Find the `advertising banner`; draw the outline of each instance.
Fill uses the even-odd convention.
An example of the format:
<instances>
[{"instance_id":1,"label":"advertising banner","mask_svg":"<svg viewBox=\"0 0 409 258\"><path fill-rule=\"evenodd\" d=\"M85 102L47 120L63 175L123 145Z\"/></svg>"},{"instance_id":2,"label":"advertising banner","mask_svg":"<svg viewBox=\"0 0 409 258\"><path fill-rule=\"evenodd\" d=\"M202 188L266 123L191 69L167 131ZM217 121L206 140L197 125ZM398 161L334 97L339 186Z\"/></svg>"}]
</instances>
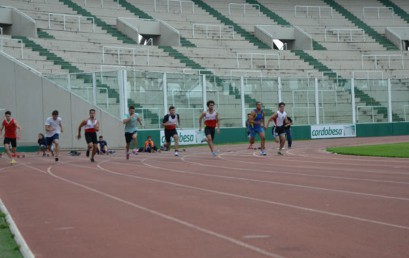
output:
<instances>
[{"instance_id":1,"label":"advertising banner","mask_svg":"<svg viewBox=\"0 0 409 258\"><path fill-rule=\"evenodd\" d=\"M332 125L312 125L311 128L311 139L330 138L351 137L356 137L356 126L353 124L336 124Z\"/></svg>"},{"instance_id":2,"label":"advertising banner","mask_svg":"<svg viewBox=\"0 0 409 258\"><path fill-rule=\"evenodd\" d=\"M179 138L179 145L185 145L200 144L204 137L204 134L203 129L200 133L198 130L192 129L177 129L178 134ZM165 137L164 130L160 130L160 138L161 144L162 146L165 142ZM171 141L173 145L174 141L172 137Z\"/></svg>"}]
</instances>

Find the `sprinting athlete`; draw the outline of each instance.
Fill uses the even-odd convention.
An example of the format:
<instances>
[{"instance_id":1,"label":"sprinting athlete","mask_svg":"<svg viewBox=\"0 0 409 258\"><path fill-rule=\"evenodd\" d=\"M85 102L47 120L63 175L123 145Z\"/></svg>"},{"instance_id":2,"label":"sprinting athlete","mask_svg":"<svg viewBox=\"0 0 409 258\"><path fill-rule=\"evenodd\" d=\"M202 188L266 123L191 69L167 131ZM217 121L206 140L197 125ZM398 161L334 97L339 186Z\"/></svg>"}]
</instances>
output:
<instances>
[{"instance_id":1,"label":"sprinting athlete","mask_svg":"<svg viewBox=\"0 0 409 258\"><path fill-rule=\"evenodd\" d=\"M1 139L2 135L3 128L5 132L4 135L4 140L3 142L6 153L10 160L10 164L12 165L16 163L16 162L12 155L16 153L17 141L17 129L19 130L19 134L21 137L21 128L19 124L15 119L11 117L11 112L6 110L5 114L5 118L2 123L1 125L0 132L0 137ZM10 148L10 144L11 146L11 151Z\"/></svg>"},{"instance_id":2,"label":"sprinting athlete","mask_svg":"<svg viewBox=\"0 0 409 258\"><path fill-rule=\"evenodd\" d=\"M94 158L98 148L98 144L97 133L99 130L99 122L95 117L95 109L90 109L89 112L89 118L86 119L81 122L78 129L78 133L77 138L81 140L81 128L85 126L85 137L87 145L86 157L90 157L90 150L92 149L91 159L90 160L91 162L95 162Z\"/></svg>"},{"instance_id":3,"label":"sprinting athlete","mask_svg":"<svg viewBox=\"0 0 409 258\"><path fill-rule=\"evenodd\" d=\"M251 113L249 117L249 121L250 141L250 145L254 144L255 140L255 136L258 134L261 140L260 155L265 156L266 156L265 145L265 134L264 129L265 121L264 112L262 108L262 103L260 102L256 102L256 107Z\"/></svg>"},{"instance_id":4,"label":"sprinting athlete","mask_svg":"<svg viewBox=\"0 0 409 258\"><path fill-rule=\"evenodd\" d=\"M274 133L277 135L276 142L279 142L279 148L278 153L279 155L283 155L282 150L285 144L286 138L286 131L285 133L286 126L284 125L289 124L289 123L286 112L284 110L285 106L285 102L280 102L278 106L279 108L268 120L266 128L268 128L270 121L275 121L275 126Z\"/></svg>"},{"instance_id":5,"label":"sprinting athlete","mask_svg":"<svg viewBox=\"0 0 409 258\"><path fill-rule=\"evenodd\" d=\"M130 151L129 153L130 148L130 144L133 139L133 146L135 150L136 153L137 149L137 133L138 129L137 126L137 122L139 123L142 128L143 126L141 119L137 113L135 113L135 107L130 105L129 110L129 114L126 114L122 122L125 124L125 130L126 150L126 159L129 159Z\"/></svg>"},{"instance_id":6,"label":"sprinting athlete","mask_svg":"<svg viewBox=\"0 0 409 258\"><path fill-rule=\"evenodd\" d=\"M212 99L207 102L207 107L208 107L207 111L203 112L199 119L199 131L203 130L202 129L202 120L204 119L206 140L213 156L214 157L218 156L214 150L214 144L213 144L215 133L215 129L217 126L217 133L220 133L220 125L219 120L220 120L218 112L214 109L215 103Z\"/></svg>"},{"instance_id":7,"label":"sprinting athlete","mask_svg":"<svg viewBox=\"0 0 409 258\"><path fill-rule=\"evenodd\" d=\"M176 128L177 128L178 124L180 128L180 119L179 114L176 114L175 107L170 105L169 110L169 114L165 115L163 121L165 140L166 141L165 146L168 150L170 150L171 142L171 138L173 137L175 144L175 150L174 154L175 156L179 156L178 149L178 136Z\"/></svg>"},{"instance_id":8,"label":"sprinting athlete","mask_svg":"<svg viewBox=\"0 0 409 258\"><path fill-rule=\"evenodd\" d=\"M46 133L45 133L47 144L48 149L51 153L52 152L51 148L53 143L54 143L55 162L59 162L59 136L62 132L63 134L62 120L60 116L59 118L59 113L56 109L52 112L52 116L47 118L45 122L45 129Z\"/></svg>"}]
</instances>

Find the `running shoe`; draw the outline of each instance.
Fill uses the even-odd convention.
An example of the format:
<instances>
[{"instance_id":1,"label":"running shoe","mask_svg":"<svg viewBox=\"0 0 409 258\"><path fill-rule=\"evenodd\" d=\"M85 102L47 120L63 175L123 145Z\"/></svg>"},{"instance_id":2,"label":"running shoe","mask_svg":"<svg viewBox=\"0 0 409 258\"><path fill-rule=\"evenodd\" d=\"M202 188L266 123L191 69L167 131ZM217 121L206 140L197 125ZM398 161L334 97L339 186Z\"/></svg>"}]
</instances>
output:
<instances>
[{"instance_id":1,"label":"running shoe","mask_svg":"<svg viewBox=\"0 0 409 258\"><path fill-rule=\"evenodd\" d=\"M91 162L95 162L94 158L91 158L90 160Z\"/></svg>"},{"instance_id":2,"label":"running shoe","mask_svg":"<svg viewBox=\"0 0 409 258\"><path fill-rule=\"evenodd\" d=\"M59 158L57 157L55 157L55 161L58 162L59 160Z\"/></svg>"},{"instance_id":3,"label":"running shoe","mask_svg":"<svg viewBox=\"0 0 409 258\"><path fill-rule=\"evenodd\" d=\"M216 152L212 152L212 156L215 157L217 156Z\"/></svg>"},{"instance_id":4,"label":"running shoe","mask_svg":"<svg viewBox=\"0 0 409 258\"><path fill-rule=\"evenodd\" d=\"M13 158L10 162L11 166L12 165L17 163Z\"/></svg>"},{"instance_id":5,"label":"running shoe","mask_svg":"<svg viewBox=\"0 0 409 258\"><path fill-rule=\"evenodd\" d=\"M126 154L126 159L129 160L130 155L128 151Z\"/></svg>"},{"instance_id":6,"label":"running shoe","mask_svg":"<svg viewBox=\"0 0 409 258\"><path fill-rule=\"evenodd\" d=\"M174 156L179 156L179 155L178 151L175 151Z\"/></svg>"},{"instance_id":7,"label":"running shoe","mask_svg":"<svg viewBox=\"0 0 409 258\"><path fill-rule=\"evenodd\" d=\"M265 151L266 150L260 150L260 155L262 156L266 156L267 155Z\"/></svg>"},{"instance_id":8,"label":"running shoe","mask_svg":"<svg viewBox=\"0 0 409 258\"><path fill-rule=\"evenodd\" d=\"M280 155L285 155L280 151L279 150L277 154Z\"/></svg>"}]
</instances>

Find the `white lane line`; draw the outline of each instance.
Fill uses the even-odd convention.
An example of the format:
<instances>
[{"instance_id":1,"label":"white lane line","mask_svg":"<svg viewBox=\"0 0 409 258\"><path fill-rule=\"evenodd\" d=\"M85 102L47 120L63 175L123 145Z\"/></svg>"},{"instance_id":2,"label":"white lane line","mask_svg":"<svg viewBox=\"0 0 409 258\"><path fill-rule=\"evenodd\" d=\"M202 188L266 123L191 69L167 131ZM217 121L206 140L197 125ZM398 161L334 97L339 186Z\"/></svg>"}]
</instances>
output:
<instances>
[{"instance_id":1,"label":"white lane line","mask_svg":"<svg viewBox=\"0 0 409 258\"><path fill-rule=\"evenodd\" d=\"M409 227L401 225L388 223L380 221L347 215L331 212L310 208L278 202L246 196L204 188L196 187L190 185L186 185L157 179L146 178L144 177L116 172L102 167L101 164L105 163L107 162L102 162L97 165L101 170L111 174L127 177L134 178L146 181L154 182L162 184L170 185L182 188L201 191L215 194L225 196L237 198L252 201L269 204L294 209L326 215L358 221L363 222L370 223L378 225L391 227L400 229L409 230Z\"/></svg>"},{"instance_id":2,"label":"white lane line","mask_svg":"<svg viewBox=\"0 0 409 258\"><path fill-rule=\"evenodd\" d=\"M33 258L35 257L25 240L22 235L14 221L11 215L4 204L0 198L0 209L6 216L6 220L9 225L9 228L14 237L15 240L19 247L19 249L21 253L24 258Z\"/></svg>"},{"instance_id":3,"label":"white lane line","mask_svg":"<svg viewBox=\"0 0 409 258\"><path fill-rule=\"evenodd\" d=\"M241 238L246 239L262 239L269 238L272 236L270 235L246 235Z\"/></svg>"},{"instance_id":4,"label":"white lane line","mask_svg":"<svg viewBox=\"0 0 409 258\"><path fill-rule=\"evenodd\" d=\"M342 166L342 171L358 173L378 174L385 175L409 175L409 173L402 172L398 172L390 171L391 166L384 166L386 171L366 170L359 170L352 168L347 168L345 163L339 163L311 161L305 160L306 161L296 160L288 160L289 163L291 163L291 167L298 168L308 168L318 170L324 170L339 171L339 168L336 168L336 165ZM258 166L265 165L271 166L271 164L262 164L250 161L246 161L237 159L229 159L224 157L237 157L234 155L225 155L223 153L219 155L221 159L232 162L238 162L248 164L257 164ZM296 166L294 163L309 163L322 165L323 164L328 165L331 167L325 166L327 167L315 167L311 166L301 165ZM362 162L359 164L352 164L348 163L349 167L353 166L362 167ZM261 156L254 153L253 152L253 156L259 157ZM274 157L278 157L278 155L268 155ZM275 166L276 167L281 165L278 162ZM287 166L281 166L284 167L289 167ZM246 157L250 157L249 155ZM378 165L373 165L376 166Z\"/></svg>"},{"instance_id":5,"label":"white lane line","mask_svg":"<svg viewBox=\"0 0 409 258\"><path fill-rule=\"evenodd\" d=\"M409 198L392 196L366 193L362 192L358 192L343 190L334 189L319 187L310 186L295 184L281 182L266 180L260 180L248 178L228 176L211 174L206 174L195 172L187 171L179 169L173 169L156 166L146 163L145 160L142 160L142 163L147 166L156 169L168 171L174 173L178 173L196 175L204 177L211 177L228 179L240 181L246 181L267 184L279 185L293 187L308 189L314 190L325 191L340 193L353 195L357 195L371 197L390 199L405 201L409 201Z\"/></svg>"},{"instance_id":6,"label":"white lane line","mask_svg":"<svg viewBox=\"0 0 409 258\"><path fill-rule=\"evenodd\" d=\"M270 171L256 169L254 168L249 169L245 168L236 168L218 165L213 165L196 162L186 160L185 158L189 156L185 156L181 158L183 159L182 160L188 163L194 164L198 166L210 167L215 168L230 170L246 171L255 172L257 172L271 174L279 174L292 175L310 177L319 178L336 179L354 181L361 181L372 182L383 183L398 184L409 185L409 182L395 181L388 180L368 179L361 178L345 177L336 176L322 175L316 175L292 172L276 171L268 170ZM221 156L220 159L224 159Z\"/></svg>"},{"instance_id":7,"label":"white lane line","mask_svg":"<svg viewBox=\"0 0 409 258\"><path fill-rule=\"evenodd\" d=\"M116 201L152 214L192 229L206 234L229 242L236 245L250 250L269 257L279 258L283 257L277 254L272 253L257 247L235 239L221 234L199 226L192 224L188 222L157 211L153 210L118 197L98 190L87 186L64 178L56 175L51 171L52 166L47 168L47 173L51 176L65 182L87 190ZM100 164L97 165L100 166Z\"/></svg>"}]
</instances>

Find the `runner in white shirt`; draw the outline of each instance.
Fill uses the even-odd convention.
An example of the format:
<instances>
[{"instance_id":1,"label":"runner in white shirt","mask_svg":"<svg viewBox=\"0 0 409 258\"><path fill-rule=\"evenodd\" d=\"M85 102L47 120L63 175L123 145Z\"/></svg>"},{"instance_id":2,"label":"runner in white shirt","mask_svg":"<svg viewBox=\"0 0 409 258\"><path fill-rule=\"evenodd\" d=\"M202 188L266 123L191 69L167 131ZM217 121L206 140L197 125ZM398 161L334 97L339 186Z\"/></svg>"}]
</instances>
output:
<instances>
[{"instance_id":1,"label":"runner in white shirt","mask_svg":"<svg viewBox=\"0 0 409 258\"><path fill-rule=\"evenodd\" d=\"M50 152L52 152L51 147L54 142L55 148L55 161L58 162L59 160L59 136L62 132L63 134L62 120L59 116L58 117L59 113L57 110L53 110L51 118L49 116L45 122L45 129L46 133L45 133L47 145Z\"/></svg>"},{"instance_id":2,"label":"runner in white shirt","mask_svg":"<svg viewBox=\"0 0 409 258\"><path fill-rule=\"evenodd\" d=\"M279 155L283 155L282 150L285 144L286 138L286 134L285 129L289 122L287 119L287 115L285 111L284 110L285 106L285 102L280 102L278 106L279 106L279 110L276 111L268 120L266 128L268 128L270 121L275 121L275 130L274 134L278 135L279 139L279 149L278 153Z\"/></svg>"}]
</instances>

